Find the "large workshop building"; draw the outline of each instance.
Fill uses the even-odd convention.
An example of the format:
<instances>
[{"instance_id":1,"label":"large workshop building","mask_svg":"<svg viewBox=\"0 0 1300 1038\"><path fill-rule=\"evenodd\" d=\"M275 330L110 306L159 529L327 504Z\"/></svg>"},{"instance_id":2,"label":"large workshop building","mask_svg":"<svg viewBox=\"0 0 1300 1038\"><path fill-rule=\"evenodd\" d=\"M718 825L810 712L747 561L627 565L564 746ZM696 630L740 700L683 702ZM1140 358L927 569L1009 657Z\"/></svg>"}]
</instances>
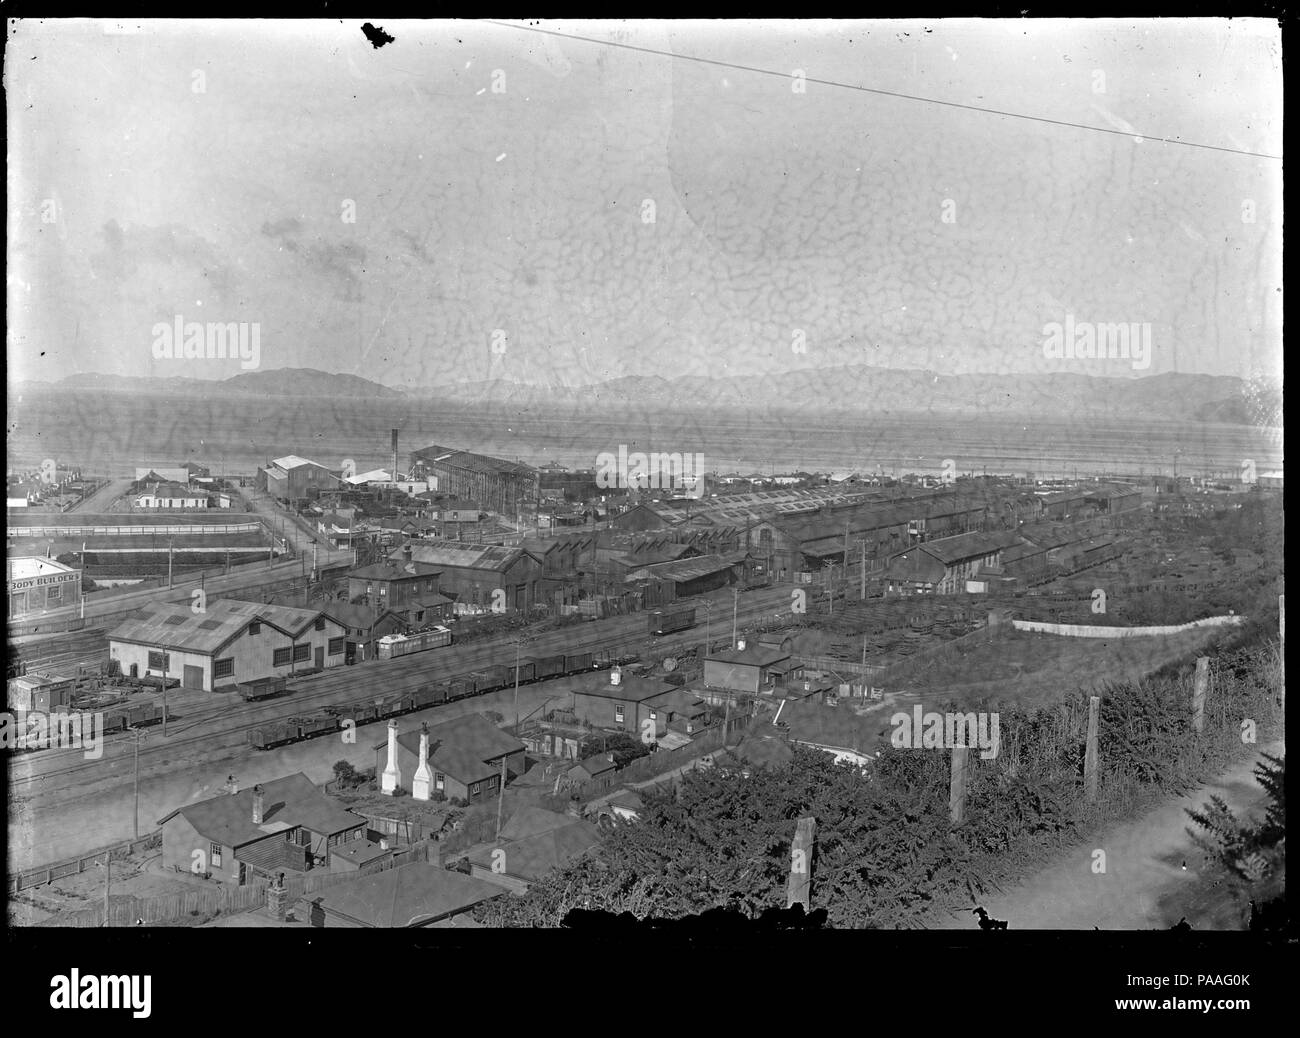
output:
<instances>
[{"instance_id":1,"label":"large workshop building","mask_svg":"<svg viewBox=\"0 0 1300 1038\"><path fill-rule=\"evenodd\" d=\"M268 677L290 676L307 670L328 668L345 662L347 627L322 611L225 599L209 602L204 612L194 613L190 603L150 603L109 633L110 659L117 661L124 675L132 677L152 676L178 678L184 687L211 692Z\"/></svg>"},{"instance_id":2,"label":"large workshop building","mask_svg":"<svg viewBox=\"0 0 1300 1038\"><path fill-rule=\"evenodd\" d=\"M294 455L274 459L268 466L258 468L255 484L258 490L269 494L280 501L291 502L310 497L309 492L334 489L340 485L341 478L316 462Z\"/></svg>"},{"instance_id":3,"label":"large workshop building","mask_svg":"<svg viewBox=\"0 0 1300 1038\"><path fill-rule=\"evenodd\" d=\"M543 569L541 561L530 552L519 548L444 540L424 540L409 544L391 553L388 559L402 566L413 562L437 573L438 593L476 610L493 609L500 603L501 611L525 611L537 602ZM500 597L493 593L499 589L504 593ZM467 611L458 607L457 612Z\"/></svg>"},{"instance_id":4,"label":"large workshop building","mask_svg":"<svg viewBox=\"0 0 1300 1038\"><path fill-rule=\"evenodd\" d=\"M1000 566L1003 551L1021 542L1021 538L1008 530L988 533L970 533L917 544L893 557L887 568L888 594L947 594L960 593L966 591L966 581L982 571Z\"/></svg>"},{"instance_id":5,"label":"large workshop building","mask_svg":"<svg viewBox=\"0 0 1300 1038\"><path fill-rule=\"evenodd\" d=\"M81 571L46 558L36 557L15 557L7 560L7 589L9 620L17 620L40 616L48 611L78 606L81 600Z\"/></svg>"},{"instance_id":6,"label":"large workshop building","mask_svg":"<svg viewBox=\"0 0 1300 1038\"><path fill-rule=\"evenodd\" d=\"M458 499L472 501L480 508L508 516L536 513L540 495L540 476L538 471L525 465L453 448L433 445L413 452L410 456L411 479L428 479L430 490Z\"/></svg>"}]
</instances>

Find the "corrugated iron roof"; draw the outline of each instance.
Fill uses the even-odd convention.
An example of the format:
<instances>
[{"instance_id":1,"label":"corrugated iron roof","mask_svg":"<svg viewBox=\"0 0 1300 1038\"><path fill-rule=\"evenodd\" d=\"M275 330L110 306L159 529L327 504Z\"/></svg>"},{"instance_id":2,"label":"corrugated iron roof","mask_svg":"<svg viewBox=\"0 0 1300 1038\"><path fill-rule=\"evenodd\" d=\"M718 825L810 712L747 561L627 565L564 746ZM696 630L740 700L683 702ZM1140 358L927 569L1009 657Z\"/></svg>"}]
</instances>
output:
<instances>
[{"instance_id":1,"label":"corrugated iron roof","mask_svg":"<svg viewBox=\"0 0 1300 1038\"><path fill-rule=\"evenodd\" d=\"M193 613L190 603L152 603L147 609L142 608L108 634L109 641L130 642L178 651L214 653L239 634L253 621L264 622L291 637L296 637L321 615L320 611L272 604L245 602L233 599L222 599L209 603L204 613Z\"/></svg>"},{"instance_id":2,"label":"corrugated iron roof","mask_svg":"<svg viewBox=\"0 0 1300 1038\"><path fill-rule=\"evenodd\" d=\"M309 898L326 912L344 917L365 927L384 928L402 928L424 925L467 910L482 902L507 893L501 886L424 862L413 862L405 865L380 871L329 887Z\"/></svg>"},{"instance_id":3,"label":"corrugated iron roof","mask_svg":"<svg viewBox=\"0 0 1300 1038\"><path fill-rule=\"evenodd\" d=\"M413 560L433 566L488 569L501 572L514 564L525 553L521 548L496 545L481 545L449 540L426 540L410 546ZM405 549L397 549L389 554L388 559L403 562Z\"/></svg>"},{"instance_id":4,"label":"corrugated iron roof","mask_svg":"<svg viewBox=\"0 0 1300 1038\"><path fill-rule=\"evenodd\" d=\"M731 569L733 564L715 555L652 564L631 569L627 579L634 579L639 576L650 576L660 579L681 582L693 580Z\"/></svg>"},{"instance_id":5,"label":"corrugated iron roof","mask_svg":"<svg viewBox=\"0 0 1300 1038\"><path fill-rule=\"evenodd\" d=\"M432 445L412 452L412 458L425 461L426 465L435 464L448 468L455 468L469 471L530 477L537 477L537 471L526 465L475 453L464 450L436 445Z\"/></svg>"}]
</instances>

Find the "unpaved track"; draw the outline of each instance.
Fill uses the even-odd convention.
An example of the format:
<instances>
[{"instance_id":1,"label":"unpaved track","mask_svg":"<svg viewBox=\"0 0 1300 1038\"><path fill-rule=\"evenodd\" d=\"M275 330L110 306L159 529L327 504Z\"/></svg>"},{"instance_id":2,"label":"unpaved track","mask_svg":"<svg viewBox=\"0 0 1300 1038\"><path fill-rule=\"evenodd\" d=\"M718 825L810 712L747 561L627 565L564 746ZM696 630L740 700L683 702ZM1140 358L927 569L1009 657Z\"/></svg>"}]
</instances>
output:
<instances>
[{"instance_id":1,"label":"unpaved track","mask_svg":"<svg viewBox=\"0 0 1300 1038\"><path fill-rule=\"evenodd\" d=\"M1231 767L1216 780L1190 794L1167 802L1136 820L1117 826L1094 842L1075 846L1056 863L1003 894L986 898L982 904L992 918L1006 920L1010 929L1167 929L1185 917L1194 930L1239 929L1235 910L1199 876L1205 860L1186 832L1191 823L1184 809L1198 810L1214 795L1221 796L1240 819L1247 813L1261 817L1268 797L1253 777L1253 769L1264 753L1284 756L1284 739L1280 738L1262 746L1251 757ZM978 928L976 917L968 913L939 924L943 928ZM1106 852L1106 874L1093 874L1092 863L1097 849Z\"/></svg>"}]
</instances>

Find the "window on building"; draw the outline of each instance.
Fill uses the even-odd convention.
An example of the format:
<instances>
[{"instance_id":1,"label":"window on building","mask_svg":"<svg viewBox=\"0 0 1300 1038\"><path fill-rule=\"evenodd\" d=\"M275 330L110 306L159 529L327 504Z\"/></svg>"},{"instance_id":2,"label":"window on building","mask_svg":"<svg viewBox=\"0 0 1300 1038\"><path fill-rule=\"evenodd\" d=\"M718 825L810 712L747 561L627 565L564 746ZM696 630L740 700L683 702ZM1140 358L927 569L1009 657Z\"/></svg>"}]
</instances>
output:
<instances>
[{"instance_id":1,"label":"window on building","mask_svg":"<svg viewBox=\"0 0 1300 1038\"><path fill-rule=\"evenodd\" d=\"M445 786L445 776L441 773L435 773L435 789L440 790L444 790Z\"/></svg>"},{"instance_id":2,"label":"window on building","mask_svg":"<svg viewBox=\"0 0 1300 1038\"><path fill-rule=\"evenodd\" d=\"M47 588L47 604L52 606L61 603L63 587L58 583Z\"/></svg>"},{"instance_id":3,"label":"window on building","mask_svg":"<svg viewBox=\"0 0 1300 1038\"><path fill-rule=\"evenodd\" d=\"M345 641L344 637L336 637L330 639L328 643L328 654L333 655L342 654L345 650Z\"/></svg>"},{"instance_id":4,"label":"window on building","mask_svg":"<svg viewBox=\"0 0 1300 1038\"><path fill-rule=\"evenodd\" d=\"M621 705L615 705L615 720L619 723L623 723L625 719L624 707Z\"/></svg>"},{"instance_id":5,"label":"window on building","mask_svg":"<svg viewBox=\"0 0 1300 1038\"><path fill-rule=\"evenodd\" d=\"M259 621L254 621L249 624L247 632L249 636L255 636L259 634L261 625Z\"/></svg>"},{"instance_id":6,"label":"window on building","mask_svg":"<svg viewBox=\"0 0 1300 1038\"><path fill-rule=\"evenodd\" d=\"M326 623L324 618L317 618L314 625L314 629L317 631L321 631L325 630Z\"/></svg>"},{"instance_id":7,"label":"window on building","mask_svg":"<svg viewBox=\"0 0 1300 1038\"><path fill-rule=\"evenodd\" d=\"M286 666L290 664L292 660L291 649L287 647L275 649L273 655L273 666L277 667Z\"/></svg>"},{"instance_id":8,"label":"window on building","mask_svg":"<svg viewBox=\"0 0 1300 1038\"><path fill-rule=\"evenodd\" d=\"M234 662L233 657L214 661L213 670L214 678L227 678L233 676L233 668Z\"/></svg>"},{"instance_id":9,"label":"window on building","mask_svg":"<svg viewBox=\"0 0 1300 1038\"><path fill-rule=\"evenodd\" d=\"M169 657L168 653L151 651L148 654L148 669L153 670L161 670L165 671L168 669Z\"/></svg>"},{"instance_id":10,"label":"window on building","mask_svg":"<svg viewBox=\"0 0 1300 1038\"><path fill-rule=\"evenodd\" d=\"M481 795L482 789L482 782L471 783L469 790L470 799Z\"/></svg>"},{"instance_id":11,"label":"window on building","mask_svg":"<svg viewBox=\"0 0 1300 1038\"><path fill-rule=\"evenodd\" d=\"M491 794L497 791L499 780L499 776L495 776L487 781L487 792Z\"/></svg>"},{"instance_id":12,"label":"window on building","mask_svg":"<svg viewBox=\"0 0 1300 1038\"><path fill-rule=\"evenodd\" d=\"M293 646L293 658L295 662L301 662L309 660L311 653L312 646L308 643L304 643Z\"/></svg>"},{"instance_id":13,"label":"window on building","mask_svg":"<svg viewBox=\"0 0 1300 1038\"><path fill-rule=\"evenodd\" d=\"M218 868L222 867L222 845L215 843L211 843L209 858L211 868Z\"/></svg>"}]
</instances>

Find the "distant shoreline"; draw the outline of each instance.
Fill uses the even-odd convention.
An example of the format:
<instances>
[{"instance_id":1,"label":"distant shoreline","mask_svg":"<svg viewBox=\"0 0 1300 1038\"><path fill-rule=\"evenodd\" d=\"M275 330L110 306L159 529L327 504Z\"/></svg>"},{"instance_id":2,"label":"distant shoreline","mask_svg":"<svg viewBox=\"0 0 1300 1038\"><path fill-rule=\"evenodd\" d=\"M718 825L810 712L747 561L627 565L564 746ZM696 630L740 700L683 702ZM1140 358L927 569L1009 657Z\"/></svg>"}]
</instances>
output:
<instances>
[{"instance_id":1,"label":"distant shoreline","mask_svg":"<svg viewBox=\"0 0 1300 1038\"><path fill-rule=\"evenodd\" d=\"M346 458L355 461L358 471L391 467L390 429L399 429L399 467L406 466L410 451L436 442L538 466L553 462L576 468L593 468L597 453L616 450L703 453L706 472L783 473L939 474L950 459L957 474L984 472L1054 478L1101 473L1130 475L1215 474L1231 478L1249 458L1260 472L1282 467L1281 429L1137 417L1111 418L996 414L852 413L806 409L660 407L635 409L501 406L340 398L173 397L79 391L61 393L56 407L45 393L10 402L8 456L10 469L28 469L51 457L91 473L133 475L136 467L195 460L218 473L249 474L272 458L294 453L338 469Z\"/></svg>"}]
</instances>

